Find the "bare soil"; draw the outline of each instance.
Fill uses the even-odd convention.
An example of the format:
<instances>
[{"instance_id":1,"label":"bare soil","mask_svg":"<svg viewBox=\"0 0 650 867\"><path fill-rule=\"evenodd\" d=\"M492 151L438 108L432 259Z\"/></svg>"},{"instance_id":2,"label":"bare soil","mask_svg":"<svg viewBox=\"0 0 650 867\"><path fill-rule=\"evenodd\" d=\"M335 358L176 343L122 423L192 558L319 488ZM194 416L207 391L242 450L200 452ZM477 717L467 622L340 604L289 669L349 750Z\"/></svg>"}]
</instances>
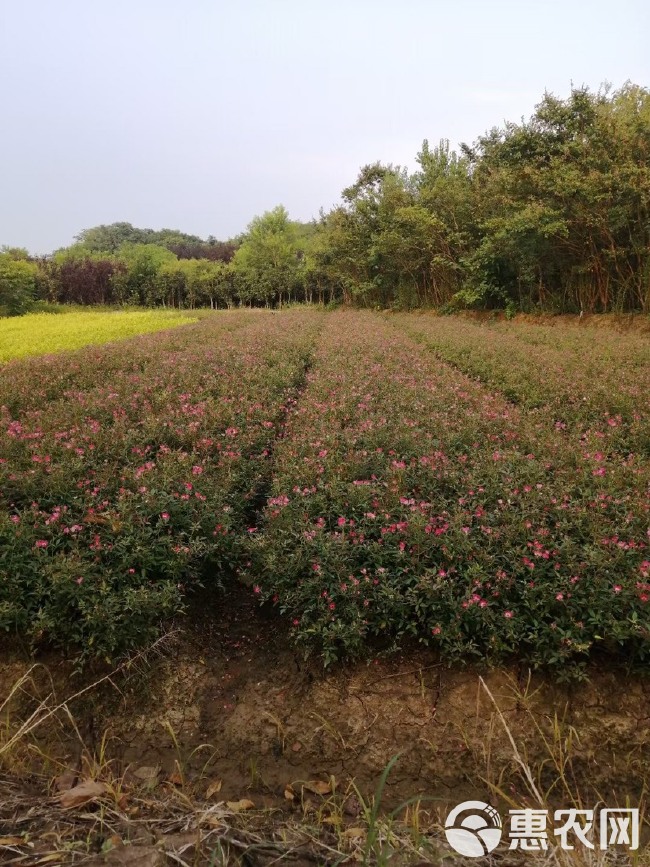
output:
<instances>
[{"instance_id":1,"label":"bare soil","mask_svg":"<svg viewBox=\"0 0 650 867\"><path fill-rule=\"evenodd\" d=\"M36 729L4 763L13 793L21 789L26 800L54 795L55 783L71 787L89 774L89 760L124 781L144 782L152 792L157 786L182 788L207 801L251 799L256 808L286 817L319 805L323 796L314 792L305 799L304 783L325 782L345 799L345 822L358 823L359 799L350 785L353 780L361 800L372 798L382 771L394 755L400 755L387 781L381 809L390 811L414 796L422 796L429 812L440 820L451 806L470 798L532 805L519 760L525 760L549 806L612 804L643 804L650 756L650 679L592 667L587 683L561 684L548 675L532 675L515 667L488 670L448 668L430 652L418 649L324 672L318 661L305 662L288 643L287 624L259 608L249 588L242 588L224 600L203 601L159 656L102 684ZM59 701L77 691L96 674L74 675L68 662L50 654L33 674L32 683L7 707L6 732L11 732L53 688ZM30 663L16 652L5 652L0 668L0 703ZM0 811L0 835L14 833L10 820L21 812L14 807L13 813Z\"/></svg>"}]
</instances>

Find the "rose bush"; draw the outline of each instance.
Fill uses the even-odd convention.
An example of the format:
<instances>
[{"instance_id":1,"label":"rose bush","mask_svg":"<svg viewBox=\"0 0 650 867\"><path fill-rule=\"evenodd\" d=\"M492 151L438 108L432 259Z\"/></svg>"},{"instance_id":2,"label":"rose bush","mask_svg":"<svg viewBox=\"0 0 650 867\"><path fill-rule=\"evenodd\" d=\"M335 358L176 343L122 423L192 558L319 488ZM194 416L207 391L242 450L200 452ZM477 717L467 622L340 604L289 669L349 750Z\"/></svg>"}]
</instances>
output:
<instances>
[{"instance_id":1,"label":"rose bush","mask_svg":"<svg viewBox=\"0 0 650 867\"><path fill-rule=\"evenodd\" d=\"M162 620L181 610L186 588L200 581L218 582L240 564L258 492L267 477L271 446L288 404L302 380L313 340L314 314L301 317L299 330L290 320L238 313L208 318L194 325L110 346L5 365L0 372L0 625L38 642L77 648L83 655L111 657L155 635Z\"/></svg>"},{"instance_id":2,"label":"rose bush","mask_svg":"<svg viewBox=\"0 0 650 867\"><path fill-rule=\"evenodd\" d=\"M273 599L291 619L293 636L308 648L318 647L328 661L365 650L371 637L395 640L408 635L439 646L447 658L498 657L517 652L533 664L559 664L583 657L596 646L625 649L630 656L645 657L649 647L648 466L622 446L617 427L603 423L587 429L576 424L571 432L548 421L548 415L519 408L434 357L392 325L370 314L340 313L330 317L303 394L274 457L274 486L267 504L264 532L257 540L254 564L262 597Z\"/></svg>"}]
</instances>

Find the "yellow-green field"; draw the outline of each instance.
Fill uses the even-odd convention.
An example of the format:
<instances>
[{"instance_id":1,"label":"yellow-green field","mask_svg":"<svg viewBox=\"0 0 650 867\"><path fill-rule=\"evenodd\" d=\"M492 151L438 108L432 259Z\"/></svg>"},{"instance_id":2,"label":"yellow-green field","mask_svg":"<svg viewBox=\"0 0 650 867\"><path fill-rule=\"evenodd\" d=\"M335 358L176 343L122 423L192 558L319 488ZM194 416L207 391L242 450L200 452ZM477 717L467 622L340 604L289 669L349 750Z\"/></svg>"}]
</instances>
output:
<instances>
[{"instance_id":1,"label":"yellow-green field","mask_svg":"<svg viewBox=\"0 0 650 867\"><path fill-rule=\"evenodd\" d=\"M0 363L15 358L45 354L77 349L89 345L124 339L137 335L174 327L196 321L196 317L174 311L75 311L67 313L57 314L39 313L9 318L0 318Z\"/></svg>"}]
</instances>

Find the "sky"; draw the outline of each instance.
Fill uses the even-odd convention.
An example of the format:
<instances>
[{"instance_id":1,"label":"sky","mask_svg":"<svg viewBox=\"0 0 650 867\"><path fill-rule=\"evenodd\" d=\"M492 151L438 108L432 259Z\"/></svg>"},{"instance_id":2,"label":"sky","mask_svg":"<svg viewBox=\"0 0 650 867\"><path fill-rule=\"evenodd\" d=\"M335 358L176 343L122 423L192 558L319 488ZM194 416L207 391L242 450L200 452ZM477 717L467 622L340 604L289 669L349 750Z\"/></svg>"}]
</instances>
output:
<instances>
[{"instance_id":1,"label":"sky","mask_svg":"<svg viewBox=\"0 0 650 867\"><path fill-rule=\"evenodd\" d=\"M650 3L643 0L393 0L51 0L0 0L0 245L22 246L39 255L71 243L78 232L95 225L123 220L147 228L175 228L204 237L229 238L243 231L254 216L283 203L293 219L310 220L339 201L341 190L355 181L360 167L376 160L412 168L423 141L472 142L493 126L529 117L546 90L566 98L572 85L597 89L601 83L650 85Z\"/></svg>"}]
</instances>

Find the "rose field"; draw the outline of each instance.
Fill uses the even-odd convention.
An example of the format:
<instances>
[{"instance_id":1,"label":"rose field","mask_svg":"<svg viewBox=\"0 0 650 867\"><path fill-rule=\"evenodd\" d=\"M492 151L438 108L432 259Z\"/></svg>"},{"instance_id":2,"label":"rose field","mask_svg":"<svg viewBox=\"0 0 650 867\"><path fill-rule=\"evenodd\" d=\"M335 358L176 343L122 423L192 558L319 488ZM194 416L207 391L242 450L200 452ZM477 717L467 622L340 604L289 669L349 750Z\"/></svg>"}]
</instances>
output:
<instances>
[{"instance_id":1,"label":"rose field","mask_svg":"<svg viewBox=\"0 0 650 867\"><path fill-rule=\"evenodd\" d=\"M218 314L170 331L76 352L7 363L0 371L0 564L0 625L38 647L57 645L82 658L110 658L155 637L198 587L221 588L210 604L227 605L228 587L241 580L283 615L292 639L327 663L417 641L439 648L444 659L521 657L535 666L578 664L595 651L643 661L650 650L650 463L650 358L648 336L563 325L482 325L458 318L426 316L387 317L363 312L322 313L295 311L273 314L246 311Z\"/></svg>"},{"instance_id":2,"label":"rose field","mask_svg":"<svg viewBox=\"0 0 650 867\"><path fill-rule=\"evenodd\" d=\"M495 319L297 307L281 310L201 311L188 323L163 316L152 333L87 333L84 347L65 350L34 337L31 354L0 365L0 718L0 858L16 864L445 864L444 815L453 804L480 796L502 807L557 807L603 800L644 806L648 786L650 686L644 673L650 653L650 339L645 320ZM587 865L560 852L560 867Z\"/></svg>"}]
</instances>

